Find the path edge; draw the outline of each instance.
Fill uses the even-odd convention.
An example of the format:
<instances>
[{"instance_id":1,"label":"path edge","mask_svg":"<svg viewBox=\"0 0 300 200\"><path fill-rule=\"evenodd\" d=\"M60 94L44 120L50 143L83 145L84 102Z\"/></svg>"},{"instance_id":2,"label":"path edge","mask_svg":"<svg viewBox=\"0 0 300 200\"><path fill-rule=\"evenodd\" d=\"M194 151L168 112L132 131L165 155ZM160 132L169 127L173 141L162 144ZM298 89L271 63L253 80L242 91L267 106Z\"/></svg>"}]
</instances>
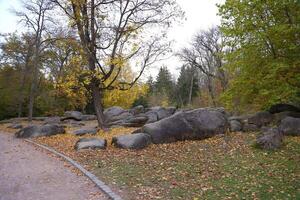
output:
<instances>
[{"instance_id":1,"label":"path edge","mask_svg":"<svg viewBox=\"0 0 300 200\"><path fill-rule=\"evenodd\" d=\"M27 142L39 147L52 153L62 158L70 163L76 168L79 170L88 178L103 192L111 199L114 200L122 200L122 198L118 195L113 192L110 187L106 185L103 181L99 180L96 176L87 170L78 163L64 154L60 153L53 149L47 146L40 144L28 139L23 139Z\"/></svg>"}]
</instances>

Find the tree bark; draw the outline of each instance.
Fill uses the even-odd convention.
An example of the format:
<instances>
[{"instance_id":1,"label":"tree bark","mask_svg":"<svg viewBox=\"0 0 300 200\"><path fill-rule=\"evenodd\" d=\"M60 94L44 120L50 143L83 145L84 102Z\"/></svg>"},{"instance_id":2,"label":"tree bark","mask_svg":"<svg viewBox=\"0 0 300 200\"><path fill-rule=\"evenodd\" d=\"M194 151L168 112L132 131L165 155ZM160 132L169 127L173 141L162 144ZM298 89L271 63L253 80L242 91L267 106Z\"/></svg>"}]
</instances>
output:
<instances>
[{"instance_id":1,"label":"tree bark","mask_svg":"<svg viewBox=\"0 0 300 200\"><path fill-rule=\"evenodd\" d=\"M208 77L208 90L212 100L213 106L216 107L215 95L214 94L212 83L211 77Z\"/></svg>"},{"instance_id":2,"label":"tree bark","mask_svg":"<svg viewBox=\"0 0 300 200\"><path fill-rule=\"evenodd\" d=\"M191 79L189 93L188 105L191 105L192 101L193 86L194 84L194 69L192 66L191 73Z\"/></svg>"}]
</instances>

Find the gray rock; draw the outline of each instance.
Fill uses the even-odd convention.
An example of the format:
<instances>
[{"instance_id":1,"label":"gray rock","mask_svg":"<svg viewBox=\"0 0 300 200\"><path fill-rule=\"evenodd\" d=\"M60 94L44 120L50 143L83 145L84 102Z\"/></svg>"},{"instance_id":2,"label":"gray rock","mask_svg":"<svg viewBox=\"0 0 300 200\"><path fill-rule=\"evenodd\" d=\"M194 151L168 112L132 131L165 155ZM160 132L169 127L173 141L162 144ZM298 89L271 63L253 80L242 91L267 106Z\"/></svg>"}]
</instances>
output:
<instances>
[{"instance_id":1,"label":"gray rock","mask_svg":"<svg viewBox=\"0 0 300 200\"><path fill-rule=\"evenodd\" d=\"M274 119L274 123L278 125L280 124L283 119L287 117L300 118L300 112L284 111L286 112L282 112L274 114L273 113Z\"/></svg>"},{"instance_id":2,"label":"gray rock","mask_svg":"<svg viewBox=\"0 0 300 200\"><path fill-rule=\"evenodd\" d=\"M264 111L263 112L259 112L255 114L248 118L248 122L249 124L253 124L259 127L268 125L269 124L273 121L273 115L271 113Z\"/></svg>"},{"instance_id":3,"label":"gray rock","mask_svg":"<svg viewBox=\"0 0 300 200\"><path fill-rule=\"evenodd\" d=\"M71 119L78 121L81 121L82 119L82 113L78 111L66 111L63 118L61 119L62 121L66 120Z\"/></svg>"},{"instance_id":4,"label":"gray rock","mask_svg":"<svg viewBox=\"0 0 300 200\"><path fill-rule=\"evenodd\" d=\"M8 128L15 129L19 129L23 128L23 125L21 124L12 124L7 127Z\"/></svg>"},{"instance_id":5,"label":"gray rock","mask_svg":"<svg viewBox=\"0 0 300 200\"><path fill-rule=\"evenodd\" d=\"M272 150L280 148L282 144L283 139L283 135L279 130L278 128L271 128L269 129L263 133L263 135L257 137L256 141L258 146L263 149L268 150Z\"/></svg>"},{"instance_id":6,"label":"gray rock","mask_svg":"<svg viewBox=\"0 0 300 200\"><path fill-rule=\"evenodd\" d=\"M96 115L82 115L82 121L88 121L97 120L97 119Z\"/></svg>"},{"instance_id":7,"label":"gray rock","mask_svg":"<svg viewBox=\"0 0 300 200\"><path fill-rule=\"evenodd\" d=\"M230 126L230 130L231 132L235 132L242 131L242 123L240 121L236 120L233 120L229 121Z\"/></svg>"},{"instance_id":8,"label":"gray rock","mask_svg":"<svg viewBox=\"0 0 300 200\"><path fill-rule=\"evenodd\" d=\"M157 106L158 107L153 107L148 109L150 110L147 112L155 112L157 114L158 120L160 120L168 117L172 115L176 112L176 108L174 107L170 107L166 108Z\"/></svg>"},{"instance_id":9,"label":"gray rock","mask_svg":"<svg viewBox=\"0 0 300 200\"><path fill-rule=\"evenodd\" d=\"M116 116L118 116L125 112L127 112L127 111L120 107L114 106L115 107L111 107L107 109L105 109L103 113L104 113L105 119L107 119L109 121L111 121L109 120ZM116 119L115 121L117 121Z\"/></svg>"},{"instance_id":10,"label":"gray rock","mask_svg":"<svg viewBox=\"0 0 300 200\"><path fill-rule=\"evenodd\" d=\"M146 123L152 123L158 121L158 114L154 111L149 111L144 114L148 117L148 119Z\"/></svg>"},{"instance_id":11,"label":"gray rock","mask_svg":"<svg viewBox=\"0 0 300 200\"><path fill-rule=\"evenodd\" d=\"M71 133L77 136L80 136L88 134L93 134L93 135L97 134L97 131L99 131L95 128L84 128L76 130L75 130Z\"/></svg>"},{"instance_id":12,"label":"gray rock","mask_svg":"<svg viewBox=\"0 0 300 200\"><path fill-rule=\"evenodd\" d=\"M223 134L226 132L228 125L226 116L222 113L216 109L204 108L202 109L198 109L186 112L180 112L170 117L166 118L154 123L148 124L141 128L142 132L146 133L150 135L153 143L157 144L174 142L184 140L193 140L204 139L219 134Z\"/></svg>"},{"instance_id":13,"label":"gray rock","mask_svg":"<svg viewBox=\"0 0 300 200\"><path fill-rule=\"evenodd\" d=\"M124 124L123 122L122 126L129 127L141 127L146 124L147 120L148 122L148 117L146 116L138 116L136 117L130 118L124 121Z\"/></svg>"},{"instance_id":14,"label":"gray rock","mask_svg":"<svg viewBox=\"0 0 300 200\"><path fill-rule=\"evenodd\" d=\"M106 149L107 145L107 140L106 140L99 138L83 138L79 140L78 140L75 145L75 149L77 150L86 149Z\"/></svg>"},{"instance_id":15,"label":"gray rock","mask_svg":"<svg viewBox=\"0 0 300 200\"><path fill-rule=\"evenodd\" d=\"M135 107L131 109L130 108L130 113L134 115L137 115L145 112L145 109L143 105L140 105Z\"/></svg>"},{"instance_id":16,"label":"gray rock","mask_svg":"<svg viewBox=\"0 0 300 200\"><path fill-rule=\"evenodd\" d=\"M148 134L142 133L135 133L137 134L133 134L118 136L113 138L112 140L112 144L117 147L119 148L130 149L142 149L146 147L150 144L151 144L151 138Z\"/></svg>"},{"instance_id":17,"label":"gray rock","mask_svg":"<svg viewBox=\"0 0 300 200\"><path fill-rule=\"evenodd\" d=\"M124 112L119 115L114 116L110 118L106 118L105 121L108 123L110 123L118 121L123 121L130 118L134 117L132 114L126 111Z\"/></svg>"},{"instance_id":18,"label":"gray rock","mask_svg":"<svg viewBox=\"0 0 300 200\"><path fill-rule=\"evenodd\" d=\"M258 126L254 124L244 124L243 127L243 131L246 132L252 132L259 131L260 130Z\"/></svg>"},{"instance_id":19,"label":"gray rock","mask_svg":"<svg viewBox=\"0 0 300 200\"><path fill-rule=\"evenodd\" d=\"M44 136L50 136L58 134L64 134L65 132L64 127L56 124L46 124L48 125L36 126L29 126L22 129L15 134L16 137L19 138L26 138Z\"/></svg>"},{"instance_id":20,"label":"gray rock","mask_svg":"<svg viewBox=\"0 0 300 200\"><path fill-rule=\"evenodd\" d=\"M61 123L61 118L59 117L49 117L44 120L44 124L57 124Z\"/></svg>"},{"instance_id":21,"label":"gray rock","mask_svg":"<svg viewBox=\"0 0 300 200\"><path fill-rule=\"evenodd\" d=\"M284 135L299 136L300 136L300 118L286 117L286 118L282 120L280 126L279 125L280 132L281 130Z\"/></svg>"}]
</instances>

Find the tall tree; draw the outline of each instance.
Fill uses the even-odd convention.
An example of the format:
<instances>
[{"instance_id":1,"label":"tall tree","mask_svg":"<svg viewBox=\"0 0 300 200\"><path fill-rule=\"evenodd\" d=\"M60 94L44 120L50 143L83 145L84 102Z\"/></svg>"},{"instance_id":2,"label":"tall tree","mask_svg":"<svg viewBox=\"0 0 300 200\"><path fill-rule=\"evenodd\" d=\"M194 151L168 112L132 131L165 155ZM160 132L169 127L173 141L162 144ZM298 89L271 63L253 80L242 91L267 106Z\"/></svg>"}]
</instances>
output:
<instances>
[{"instance_id":1,"label":"tall tree","mask_svg":"<svg viewBox=\"0 0 300 200\"><path fill-rule=\"evenodd\" d=\"M179 105L183 106L187 105L191 105L193 96L194 97L196 97L199 91L198 79L198 75L197 71L194 67L183 65L181 68L181 70L178 79L177 78L176 90L177 98L178 96Z\"/></svg>"},{"instance_id":2,"label":"tall tree","mask_svg":"<svg viewBox=\"0 0 300 200\"><path fill-rule=\"evenodd\" d=\"M282 102L290 102L295 103L300 102L300 80L299 76L300 72L300 39L299 35L300 31L300 6L299 1L293 0L288 0L276 1L272 0L262 1L255 0L237 1L231 1L227 0L224 5L220 6L219 12L222 18L222 30L229 39L227 46L235 46L236 50L226 54L227 63L226 61L227 68L231 70L231 75L234 79L231 81L230 86L223 99L229 108L244 111L250 108L256 110L265 108L275 103Z\"/></svg>"},{"instance_id":3,"label":"tall tree","mask_svg":"<svg viewBox=\"0 0 300 200\"><path fill-rule=\"evenodd\" d=\"M154 63L168 48L168 44L164 45L160 42L164 35L166 28L178 17L182 15L174 0L78 0L52 0L61 8L75 25L79 36L84 56L88 62L86 78L89 82L89 87L92 93L95 111L97 116L99 126L103 128L104 126L102 98L104 90L109 89L114 89L125 90L131 88L137 81L144 71L144 69ZM129 82L118 79L118 77L121 72L124 63L129 63L133 66L140 66L140 72ZM160 29L162 34L161 35L156 32L149 32L149 27Z\"/></svg>"},{"instance_id":4,"label":"tall tree","mask_svg":"<svg viewBox=\"0 0 300 200\"><path fill-rule=\"evenodd\" d=\"M33 76L30 90L29 101L29 109L28 118L30 122L33 116L34 102L37 88L39 72L41 63L41 59L40 57L42 48L43 38L46 28L47 22L52 21L47 14L47 12L53 9L53 3L49 0L29 0L23 3L24 11L17 12L17 14L30 30L34 36L33 45L33 71L32 76Z\"/></svg>"},{"instance_id":5,"label":"tall tree","mask_svg":"<svg viewBox=\"0 0 300 200\"><path fill-rule=\"evenodd\" d=\"M214 106L216 106L216 98L214 82L216 79L220 81L222 86L223 90L225 90L227 86L227 76L225 70L224 72L222 55L224 51L224 47L223 42L224 39L218 27L213 27L209 29L201 31L196 34L192 40L190 47L183 48L178 54L181 59L188 64L199 69L201 73L205 75L206 81L205 81Z\"/></svg>"}]
</instances>

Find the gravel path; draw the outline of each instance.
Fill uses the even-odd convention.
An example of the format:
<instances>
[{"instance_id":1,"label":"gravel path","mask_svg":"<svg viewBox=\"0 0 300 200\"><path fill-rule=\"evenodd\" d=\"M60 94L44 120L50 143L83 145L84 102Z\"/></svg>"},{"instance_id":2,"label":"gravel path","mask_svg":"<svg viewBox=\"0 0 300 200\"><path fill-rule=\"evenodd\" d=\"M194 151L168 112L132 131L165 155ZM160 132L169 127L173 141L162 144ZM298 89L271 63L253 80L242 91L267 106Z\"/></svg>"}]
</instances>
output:
<instances>
[{"instance_id":1,"label":"gravel path","mask_svg":"<svg viewBox=\"0 0 300 200\"><path fill-rule=\"evenodd\" d=\"M108 199L84 176L79 176L71 170L71 167L66 167L67 164L56 157L48 154L22 140L14 138L11 134L0 133L0 200L104 200Z\"/></svg>"}]
</instances>

